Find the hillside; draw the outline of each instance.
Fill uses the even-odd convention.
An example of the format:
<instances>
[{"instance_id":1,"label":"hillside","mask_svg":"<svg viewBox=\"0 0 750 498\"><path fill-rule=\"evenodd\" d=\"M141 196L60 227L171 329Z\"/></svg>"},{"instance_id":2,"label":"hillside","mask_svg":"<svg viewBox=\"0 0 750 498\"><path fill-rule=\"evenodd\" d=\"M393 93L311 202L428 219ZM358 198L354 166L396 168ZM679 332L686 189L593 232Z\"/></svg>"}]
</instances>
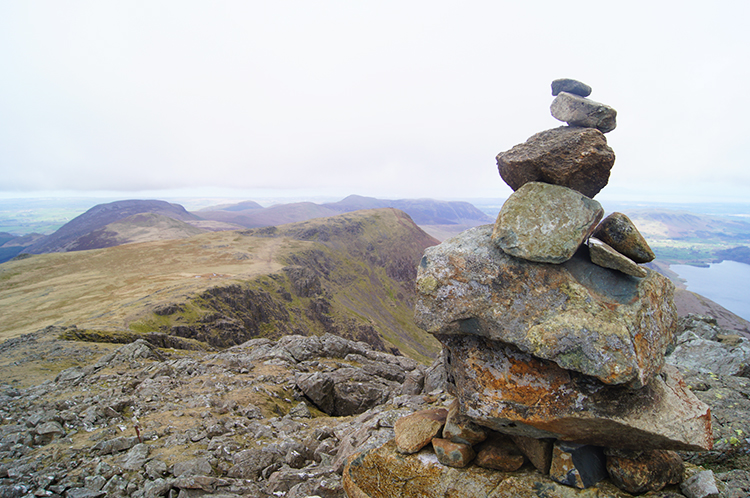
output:
<instances>
[{"instance_id":1,"label":"hillside","mask_svg":"<svg viewBox=\"0 0 750 498\"><path fill-rule=\"evenodd\" d=\"M466 228L492 222L492 219L468 202L450 201L443 201L431 199L414 199L386 200L355 195L351 195L340 201L332 203L317 204L310 202L279 204L264 209L251 201L230 205L224 205L201 210L195 213L203 218L241 225L248 228L271 226L366 209L393 208L406 212L416 223L430 232L433 227L450 226L449 233L454 234Z\"/></svg>"},{"instance_id":2,"label":"hillside","mask_svg":"<svg viewBox=\"0 0 750 498\"><path fill-rule=\"evenodd\" d=\"M433 340L413 325L412 314L416 266L425 248L437 243L400 210L384 209L351 213L289 225L238 232L216 232L200 234L187 239L136 243L91 251L44 254L0 265L0 309L11 310L0 324L0 338L13 337L48 325L75 326L87 330L157 332L198 340L214 346L230 346L261 335L276 338L288 333L313 334L329 332L367 342L380 350L396 351L425 360L439 350Z\"/></svg>"},{"instance_id":3,"label":"hillside","mask_svg":"<svg viewBox=\"0 0 750 498\"><path fill-rule=\"evenodd\" d=\"M97 230L103 229L108 225L140 213L154 213L166 217L185 222L200 219L195 215L188 213L182 206L157 200L124 200L97 205L70 221L51 234L31 244L24 249L24 253L35 254L70 251L74 247L95 248L93 241L80 243L76 241Z\"/></svg>"}]
</instances>

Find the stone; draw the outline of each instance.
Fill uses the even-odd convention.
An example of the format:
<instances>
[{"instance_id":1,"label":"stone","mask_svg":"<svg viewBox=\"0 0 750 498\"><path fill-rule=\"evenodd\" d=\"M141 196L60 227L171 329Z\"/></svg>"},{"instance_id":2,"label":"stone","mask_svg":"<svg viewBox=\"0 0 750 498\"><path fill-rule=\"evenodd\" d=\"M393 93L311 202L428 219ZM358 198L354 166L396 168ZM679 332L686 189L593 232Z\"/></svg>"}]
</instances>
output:
<instances>
[{"instance_id":1,"label":"stone","mask_svg":"<svg viewBox=\"0 0 750 498\"><path fill-rule=\"evenodd\" d=\"M292 418L311 418L312 415L307 406L304 402L300 402L289 410L288 416Z\"/></svg>"},{"instance_id":2,"label":"stone","mask_svg":"<svg viewBox=\"0 0 750 498\"><path fill-rule=\"evenodd\" d=\"M544 474L548 474L551 462L553 444L555 440L544 438L540 439L517 435L511 435L510 437L523 454L526 456L535 468Z\"/></svg>"},{"instance_id":3,"label":"stone","mask_svg":"<svg viewBox=\"0 0 750 498\"><path fill-rule=\"evenodd\" d=\"M593 378L562 369L557 364L531 356L510 345L476 336L437 336L450 353L446 366L451 394L457 397L465 414L479 424L499 432L537 438L553 438L579 444L638 450L661 449L696 451L711 449L713 442L710 408L695 397L674 367L667 366L642 389L630 389L624 386L608 386Z\"/></svg>"},{"instance_id":4,"label":"stone","mask_svg":"<svg viewBox=\"0 0 750 498\"><path fill-rule=\"evenodd\" d=\"M610 132L616 128L616 118L617 114L616 110L611 107L568 92L560 92L553 101L550 108L552 116L559 120L567 123L571 126L593 128L597 129L604 133Z\"/></svg>"},{"instance_id":5,"label":"stone","mask_svg":"<svg viewBox=\"0 0 750 498\"><path fill-rule=\"evenodd\" d=\"M334 416L345 416L359 414L371 408L387 401L391 396L399 394L402 386L397 382L367 372L361 368L347 367L328 372L296 373L295 382L305 396L311 400L321 411Z\"/></svg>"},{"instance_id":6,"label":"stone","mask_svg":"<svg viewBox=\"0 0 750 498\"><path fill-rule=\"evenodd\" d=\"M581 244L592 232L603 215L603 210L600 204L576 191L565 187L537 182L529 182L514 192L503 205L496 221L491 240L507 254L527 260L546 263L563 263L573 256Z\"/></svg>"},{"instance_id":7,"label":"stone","mask_svg":"<svg viewBox=\"0 0 750 498\"><path fill-rule=\"evenodd\" d=\"M471 420L460 413L458 400L456 398L449 406L445 425L442 432L442 437L451 441L464 444L473 445L483 441L487 438L487 429L475 424Z\"/></svg>"},{"instance_id":8,"label":"stone","mask_svg":"<svg viewBox=\"0 0 750 498\"><path fill-rule=\"evenodd\" d=\"M588 97L592 91L591 87L577 80L564 78L565 79L556 79L551 83L552 95L556 96L561 92L566 92L583 97Z\"/></svg>"},{"instance_id":9,"label":"stone","mask_svg":"<svg viewBox=\"0 0 750 498\"><path fill-rule=\"evenodd\" d=\"M740 338L738 344L732 345L699 337L690 330L677 337L675 349L665 358L667 363L683 369L708 374L717 374L729 376L750 376L750 339Z\"/></svg>"},{"instance_id":10,"label":"stone","mask_svg":"<svg viewBox=\"0 0 750 498\"><path fill-rule=\"evenodd\" d=\"M689 498L717 498L720 496L718 488L716 484L715 477L711 470L704 470L696 473L692 476L685 480L680 485L681 491Z\"/></svg>"},{"instance_id":11,"label":"stone","mask_svg":"<svg viewBox=\"0 0 750 498\"><path fill-rule=\"evenodd\" d=\"M213 472L212 468L208 460L204 458L196 458L188 460L176 462L173 467L173 474L175 477L194 476L210 476Z\"/></svg>"},{"instance_id":12,"label":"stone","mask_svg":"<svg viewBox=\"0 0 750 498\"><path fill-rule=\"evenodd\" d=\"M582 489L590 487L607 477L606 460L602 448L595 446L574 444L563 442L554 443L550 472L550 477L560 483Z\"/></svg>"},{"instance_id":13,"label":"stone","mask_svg":"<svg viewBox=\"0 0 750 498\"><path fill-rule=\"evenodd\" d=\"M595 264L602 267L613 269L632 276L642 278L648 276L648 271L627 257L616 251L611 247L605 243L593 238L589 238L588 245L591 261Z\"/></svg>"},{"instance_id":14,"label":"stone","mask_svg":"<svg viewBox=\"0 0 750 498\"><path fill-rule=\"evenodd\" d=\"M507 151L499 153L496 158L500 177L515 191L528 182L543 182L567 187L580 192L592 199L608 182L610 171L615 161L614 151L608 145L604 134L593 128L563 126L538 133L529 138L525 143L517 145Z\"/></svg>"},{"instance_id":15,"label":"stone","mask_svg":"<svg viewBox=\"0 0 750 498\"><path fill-rule=\"evenodd\" d=\"M432 445L439 462L444 465L460 468L466 467L472 461L476 455L471 445L462 443L457 443L444 439L436 437L432 439Z\"/></svg>"},{"instance_id":16,"label":"stone","mask_svg":"<svg viewBox=\"0 0 750 498\"><path fill-rule=\"evenodd\" d=\"M655 254L633 223L624 213L614 212L606 217L596 228L592 235L596 238L607 244L615 250L637 263L646 263L655 260Z\"/></svg>"},{"instance_id":17,"label":"stone","mask_svg":"<svg viewBox=\"0 0 750 498\"><path fill-rule=\"evenodd\" d=\"M129 449L128 451L122 458L122 467L127 470L141 470L144 466L149 453L149 447L145 444L138 444Z\"/></svg>"},{"instance_id":18,"label":"stone","mask_svg":"<svg viewBox=\"0 0 750 498\"><path fill-rule=\"evenodd\" d=\"M513 472L519 469L525 463L526 459L509 436L495 432L493 432L488 439L477 448L477 455L475 463L482 467L507 472Z\"/></svg>"},{"instance_id":19,"label":"stone","mask_svg":"<svg viewBox=\"0 0 750 498\"><path fill-rule=\"evenodd\" d=\"M684 467L681 457L675 452L666 450L636 451L605 449L607 471L613 483L622 489L631 493L639 494L651 491L658 491L671 484L679 484L682 478Z\"/></svg>"},{"instance_id":20,"label":"stone","mask_svg":"<svg viewBox=\"0 0 750 498\"><path fill-rule=\"evenodd\" d=\"M418 268L415 320L419 327L435 336L451 334L481 336L511 344L536 357L556 362L563 368L595 377L607 384L645 385L662 368L667 347L672 343L677 317L673 301L674 285L656 271L639 280L592 264L584 246L572 259L560 265L536 263L509 256L490 242L491 227L484 226L471 229L426 250Z\"/></svg>"},{"instance_id":21,"label":"stone","mask_svg":"<svg viewBox=\"0 0 750 498\"><path fill-rule=\"evenodd\" d=\"M632 497L605 480L583 491L557 483L538 472L521 470L514 473L501 472L473 465L463 468L454 468L440 464L435 454L426 450L407 456L396 451L394 442L390 442L382 446L355 455L344 469L342 479L346 496L353 498L433 497L438 498L460 497L464 498L513 497L593 498L597 497L628 498Z\"/></svg>"},{"instance_id":22,"label":"stone","mask_svg":"<svg viewBox=\"0 0 750 498\"><path fill-rule=\"evenodd\" d=\"M433 438L438 436L445 423L448 411L442 408L432 409L421 410L410 415L398 419L394 425L395 437L396 444L400 452L407 454L414 453L430 443Z\"/></svg>"}]
</instances>

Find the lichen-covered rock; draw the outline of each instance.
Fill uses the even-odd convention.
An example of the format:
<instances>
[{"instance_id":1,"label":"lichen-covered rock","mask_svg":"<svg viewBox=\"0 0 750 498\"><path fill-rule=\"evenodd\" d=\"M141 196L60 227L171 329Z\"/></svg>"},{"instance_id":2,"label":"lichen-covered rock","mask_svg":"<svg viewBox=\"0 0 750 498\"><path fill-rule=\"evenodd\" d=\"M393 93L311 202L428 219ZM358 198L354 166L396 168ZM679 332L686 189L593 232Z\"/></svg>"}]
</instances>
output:
<instances>
[{"instance_id":1,"label":"lichen-covered rock","mask_svg":"<svg viewBox=\"0 0 750 498\"><path fill-rule=\"evenodd\" d=\"M672 341L677 319L673 299L674 285L655 271L640 279L594 265L583 247L573 258L560 265L536 263L508 256L490 241L491 226L472 228L427 250L418 268L418 298L415 308L415 322L427 332L438 335L451 334L481 336L511 344L539 358L555 361L563 368L595 377L608 384L629 384L635 387L645 385L663 367L665 350Z\"/></svg>"},{"instance_id":2,"label":"lichen-covered rock","mask_svg":"<svg viewBox=\"0 0 750 498\"><path fill-rule=\"evenodd\" d=\"M665 450L639 451L618 450L605 449L607 470L611 480L619 487L631 493L643 493L651 491L658 491L670 484L679 484L682 478L684 465L680 456L676 452Z\"/></svg>"},{"instance_id":3,"label":"lichen-covered rock","mask_svg":"<svg viewBox=\"0 0 750 498\"><path fill-rule=\"evenodd\" d=\"M459 400L464 414L479 424L499 432L537 438L552 438L582 444L639 450L664 449L698 451L711 448L713 441L709 407L697 399L684 383L678 371L668 365L642 389L629 389L623 386L608 386L595 379L562 369L557 364L534 357L510 345L475 336L446 335L438 337L450 353L450 361L446 362L451 391Z\"/></svg>"},{"instance_id":4,"label":"lichen-covered rock","mask_svg":"<svg viewBox=\"0 0 750 498\"><path fill-rule=\"evenodd\" d=\"M608 268L620 271L628 275L641 278L647 276L648 272L645 268L638 266L635 262L618 252L608 245L596 239L591 238L588 242L588 246L592 262L597 265Z\"/></svg>"},{"instance_id":5,"label":"lichen-covered rock","mask_svg":"<svg viewBox=\"0 0 750 498\"><path fill-rule=\"evenodd\" d=\"M470 464L476 455L471 445L463 443L457 443L446 439L438 438L433 438L432 441L433 448L440 463L451 467L463 468Z\"/></svg>"},{"instance_id":6,"label":"lichen-covered rock","mask_svg":"<svg viewBox=\"0 0 750 498\"><path fill-rule=\"evenodd\" d=\"M592 235L627 257L637 263L646 263L655 259L655 255L651 248L630 219L624 213L614 212L606 217L596 228Z\"/></svg>"},{"instance_id":7,"label":"lichen-covered rock","mask_svg":"<svg viewBox=\"0 0 750 498\"><path fill-rule=\"evenodd\" d=\"M396 444L399 451L407 454L416 452L430 443L432 439L438 436L445 423L447 413L447 409L430 409L419 411L401 418L397 420L394 426Z\"/></svg>"},{"instance_id":8,"label":"lichen-covered rock","mask_svg":"<svg viewBox=\"0 0 750 498\"><path fill-rule=\"evenodd\" d=\"M564 186L578 191L592 199L608 182L610 172L615 160L615 153L607 144L606 137L598 129L563 126L538 133L529 138L525 143L517 145L507 151L499 153L496 157L500 176L513 190L517 190L526 183L535 181Z\"/></svg>"},{"instance_id":9,"label":"lichen-covered rock","mask_svg":"<svg viewBox=\"0 0 750 498\"><path fill-rule=\"evenodd\" d=\"M550 470L550 477L557 482L581 489L588 488L602 480L607 476L606 461L602 448L595 446L574 444L563 442L555 442Z\"/></svg>"},{"instance_id":10,"label":"lichen-covered rock","mask_svg":"<svg viewBox=\"0 0 750 498\"><path fill-rule=\"evenodd\" d=\"M529 182L514 192L506 201L502 207L495 224L492 239L504 252L513 256L532 261L551 263L562 263L571 258L581 244L592 232L603 215L603 209L599 203L569 188L540 182Z\"/></svg>"},{"instance_id":11,"label":"lichen-covered rock","mask_svg":"<svg viewBox=\"0 0 750 498\"><path fill-rule=\"evenodd\" d=\"M445 425L442 432L442 437L454 442L472 445L483 441L487 438L488 432L486 428L479 426L473 422L467 417L460 413L458 400L454 399L450 406L449 406Z\"/></svg>"},{"instance_id":12,"label":"lichen-covered rock","mask_svg":"<svg viewBox=\"0 0 750 498\"><path fill-rule=\"evenodd\" d=\"M547 438L538 439L519 435L511 435L510 437L516 445L529 460L535 468L544 474L548 474L550 468L553 444L555 440Z\"/></svg>"},{"instance_id":13,"label":"lichen-covered rock","mask_svg":"<svg viewBox=\"0 0 750 498\"><path fill-rule=\"evenodd\" d=\"M495 432L493 432L487 440L477 447L477 453L476 464L482 467L498 470L505 472L513 472L519 469L526 461L525 457L509 436Z\"/></svg>"},{"instance_id":14,"label":"lichen-covered rock","mask_svg":"<svg viewBox=\"0 0 750 498\"><path fill-rule=\"evenodd\" d=\"M559 120L567 123L572 126L595 128L604 133L610 132L616 128L616 118L617 114L616 110L611 107L568 92L560 92L553 101L550 108L552 116Z\"/></svg>"}]
</instances>

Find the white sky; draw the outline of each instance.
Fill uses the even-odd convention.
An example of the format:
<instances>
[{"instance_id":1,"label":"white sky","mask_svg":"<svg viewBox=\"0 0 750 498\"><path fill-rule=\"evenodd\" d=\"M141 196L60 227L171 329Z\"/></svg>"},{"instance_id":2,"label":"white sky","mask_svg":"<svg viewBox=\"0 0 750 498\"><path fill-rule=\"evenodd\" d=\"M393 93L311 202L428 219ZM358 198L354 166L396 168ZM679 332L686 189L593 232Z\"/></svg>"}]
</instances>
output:
<instances>
[{"instance_id":1,"label":"white sky","mask_svg":"<svg viewBox=\"0 0 750 498\"><path fill-rule=\"evenodd\" d=\"M177 189L181 192L303 192L344 196L351 193L384 197L506 197L511 192L496 172L495 155L540 131L560 125L549 113L551 80L570 76L593 86L592 98L618 110L618 128L606 135L617 156L610 183L598 197L750 201L750 99L747 92L750 79L750 1L706 1L569 2L551 1L212 1L0 1L0 196L9 197L64 192L84 194L106 191L132 197L136 193Z\"/></svg>"}]
</instances>

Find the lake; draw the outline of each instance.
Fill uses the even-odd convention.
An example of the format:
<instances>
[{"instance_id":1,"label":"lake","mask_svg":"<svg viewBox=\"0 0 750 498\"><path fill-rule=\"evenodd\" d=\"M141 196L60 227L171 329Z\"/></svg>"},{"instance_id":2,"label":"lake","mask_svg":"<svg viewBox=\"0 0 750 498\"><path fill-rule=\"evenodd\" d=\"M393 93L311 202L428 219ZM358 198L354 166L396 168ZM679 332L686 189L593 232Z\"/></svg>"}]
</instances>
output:
<instances>
[{"instance_id":1,"label":"lake","mask_svg":"<svg viewBox=\"0 0 750 498\"><path fill-rule=\"evenodd\" d=\"M712 300L746 320L750 320L750 265L727 260L720 263L710 264L709 268L703 268L686 265L670 265L670 269L686 281L687 289L704 296Z\"/></svg>"}]
</instances>

